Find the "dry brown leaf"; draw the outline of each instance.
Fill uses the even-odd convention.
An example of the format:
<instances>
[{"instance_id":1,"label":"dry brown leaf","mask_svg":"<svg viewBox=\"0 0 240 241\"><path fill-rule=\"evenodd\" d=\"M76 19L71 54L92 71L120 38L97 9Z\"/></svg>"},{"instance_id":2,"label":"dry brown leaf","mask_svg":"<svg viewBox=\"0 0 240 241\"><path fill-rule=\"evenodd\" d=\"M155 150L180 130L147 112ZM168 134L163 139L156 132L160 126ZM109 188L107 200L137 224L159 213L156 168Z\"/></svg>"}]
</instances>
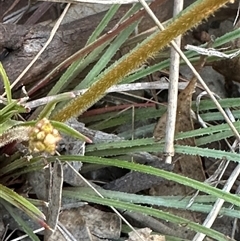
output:
<instances>
[{"instance_id":1,"label":"dry brown leaf","mask_svg":"<svg viewBox=\"0 0 240 241\"><path fill-rule=\"evenodd\" d=\"M193 124L191 116L192 95L195 90L196 80L192 79L189 83L187 87L179 94L178 99L177 113L176 122L175 133L183 132L193 130ZM173 157L177 160L174 166L174 172L200 181L204 181L205 177L200 157L198 156L182 155L178 155ZM150 192L153 196L175 195L179 195L183 196L188 195L191 189L184 186L180 184L170 181L166 181L165 185L157 186L153 187ZM195 233L182 226L182 227L169 223L168 222L168 226L172 228L175 235L179 237L191 239ZM154 132L154 136L157 140L161 140L165 135L166 122L167 114L165 113L159 121L156 127ZM167 211L170 211L176 215L180 216L193 221L198 221L194 214L189 211L178 210L174 209L167 209ZM195 146L195 138L188 138L181 140L177 141L176 144L192 146Z\"/></svg>"},{"instance_id":2,"label":"dry brown leaf","mask_svg":"<svg viewBox=\"0 0 240 241\"><path fill-rule=\"evenodd\" d=\"M153 136L156 141L160 141L164 139L165 135L166 126L167 118L167 112L165 112L159 120L156 126L155 127L154 131Z\"/></svg>"},{"instance_id":3,"label":"dry brown leaf","mask_svg":"<svg viewBox=\"0 0 240 241\"><path fill-rule=\"evenodd\" d=\"M59 216L59 220L62 226L66 228L77 240L92 241L96 241L114 239L119 239L121 231L121 220L116 214L108 212L104 212L97 209L88 205L86 205L76 208L63 210ZM52 235L50 241L56 241L54 240L62 241L66 240L58 229Z\"/></svg>"},{"instance_id":4,"label":"dry brown leaf","mask_svg":"<svg viewBox=\"0 0 240 241\"><path fill-rule=\"evenodd\" d=\"M175 133L183 132L193 130L193 124L192 120L191 115L192 95L195 90L196 80L192 79L189 83L187 87L179 94L178 99L177 113L176 122ZM197 156L181 155L181 159L176 163L174 172L180 173L185 176L186 176L202 181L205 179L204 173L202 169L201 159ZM155 128L154 133L154 138L157 140L162 140L165 135L166 122L167 118L167 113L165 113L160 119ZM195 146L195 138L188 138L181 140L177 141L176 144L192 146Z\"/></svg>"},{"instance_id":5,"label":"dry brown leaf","mask_svg":"<svg viewBox=\"0 0 240 241\"><path fill-rule=\"evenodd\" d=\"M178 101L177 114L175 134L176 133L189 131L194 129L193 123L191 115L192 95L195 90L196 82L195 78L189 82L189 83L187 87L179 94ZM182 155L180 160L179 162L181 170L183 175L200 181L204 181L205 179L204 170L203 172L201 160L199 156ZM193 138L189 138L181 140L180 140L175 144L191 146L196 146L195 139Z\"/></svg>"}]
</instances>

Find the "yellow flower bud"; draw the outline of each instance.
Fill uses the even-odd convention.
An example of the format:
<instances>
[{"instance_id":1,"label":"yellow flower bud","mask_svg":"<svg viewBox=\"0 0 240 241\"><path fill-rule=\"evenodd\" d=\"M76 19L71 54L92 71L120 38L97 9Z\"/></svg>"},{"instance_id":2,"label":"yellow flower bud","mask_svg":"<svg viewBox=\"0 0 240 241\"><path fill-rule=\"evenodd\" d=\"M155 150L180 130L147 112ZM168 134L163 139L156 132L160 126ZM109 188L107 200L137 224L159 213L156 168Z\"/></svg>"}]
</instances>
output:
<instances>
[{"instance_id":1,"label":"yellow flower bud","mask_svg":"<svg viewBox=\"0 0 240 241\"><path fill-rule=\"evenodd\" d=\"M32 152L42 152L44 151L53 154L55 153L57 144L61 139L61 137L58 131L53 127L48 119L45 118L36 123L35 127L32 127L29 132L29 150Z\"/></svg>"}]
</instances>

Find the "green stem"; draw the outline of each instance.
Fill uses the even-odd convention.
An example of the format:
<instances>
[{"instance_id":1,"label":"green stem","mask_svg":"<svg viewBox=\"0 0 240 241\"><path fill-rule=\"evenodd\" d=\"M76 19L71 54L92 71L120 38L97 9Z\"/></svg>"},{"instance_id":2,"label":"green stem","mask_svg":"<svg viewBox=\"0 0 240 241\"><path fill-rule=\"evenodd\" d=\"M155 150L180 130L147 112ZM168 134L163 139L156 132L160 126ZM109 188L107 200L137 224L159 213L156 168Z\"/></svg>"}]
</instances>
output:
<instances>
[{"instance_id":1,"label":"green stem","mask_svg":"<svg viewBox=\"0 0 240 241\"><path fill-rule=\"evenodd\" d=\"M59 121L65 121L72 117L80 115L82 113L99 100L105 93L107 89L121 81L125 76L145 62L148 58L153 57L163 48L169 44L171 40L184 33L195 26L208 17L225 4L231 0L199 0L187 8L188 9L174 21L162 32L158 32L139 45L128 54L119 60L118 63L108 69L103 73L98 81L81 96L72 101L61 110L53 116L53 119Z\"/></svg>"}]
</instances>

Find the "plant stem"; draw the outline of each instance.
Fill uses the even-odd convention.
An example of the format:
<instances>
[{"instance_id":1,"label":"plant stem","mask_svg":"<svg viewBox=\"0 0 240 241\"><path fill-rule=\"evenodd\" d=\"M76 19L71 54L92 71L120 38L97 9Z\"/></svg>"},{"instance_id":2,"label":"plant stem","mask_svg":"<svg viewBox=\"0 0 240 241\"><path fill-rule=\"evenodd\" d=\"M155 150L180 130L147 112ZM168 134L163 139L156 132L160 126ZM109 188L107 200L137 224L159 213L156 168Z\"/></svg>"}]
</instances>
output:
<instances>
[{"instance_id":1,"label":"plant stem","mask_svg":"<svg viewBox=\"0 0 240 241\"><path fill-rule=\"evenodd\" d=\"M170 73L169 77L170 81L169 86L168 105L167 116L166 131L164 153L166 156L165 162L171 164L172 162L172 156L174 156L174 144L175 128L177 112L178 87L179 71L179 69L180 57L178 53L174 48L175 47L171 47L171 58ZM173 15L176 16L183 8L183 0L174 0L174 10ZM175 41L179 48L181 47L181 36L178 36L175 40Z\"/></svg>"}]
</instances>

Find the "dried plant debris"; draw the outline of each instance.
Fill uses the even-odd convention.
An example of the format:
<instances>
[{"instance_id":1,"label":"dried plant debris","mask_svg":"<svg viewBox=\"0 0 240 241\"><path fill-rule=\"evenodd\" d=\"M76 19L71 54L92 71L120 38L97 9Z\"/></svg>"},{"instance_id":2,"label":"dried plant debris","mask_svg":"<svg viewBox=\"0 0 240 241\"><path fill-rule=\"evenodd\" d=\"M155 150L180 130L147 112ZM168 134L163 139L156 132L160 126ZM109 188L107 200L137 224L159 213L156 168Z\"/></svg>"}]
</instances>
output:
<instances>
[{"instance_id":1,"label":"dried plant debris","mask_svg":"<svg viewBox=\"0 0 240 241\"><path fill-rule=\"evenodd\" d=\"M137 231L138 235L133 231L132 230L129 234L129 239L125 240L128 241L139 241L139 236L139 234L142 238L143 240L148 241L164 241L166 240L164 236L160 235L152 235L152 230L148 228L143 228L135 231Z\"/></svg>"},{"instance_id":2,"label":"dried plant debris","mask_svg":"<svg viewBox=\"0 0 240 241\"><path fill-rule=\"evenodd\" d=\"M61 224L60 228L61 232L60 233L59 229L51 236L51 240L65 241L63 229L67 229L76 240L93 241L100 241L112 239L116 239L120 238L121 226L121 221L119 217L115 214L108 212L104 212L87 205L75 209L65 210L60 214L59 219Z\"/></svg>"}]
</instances>

